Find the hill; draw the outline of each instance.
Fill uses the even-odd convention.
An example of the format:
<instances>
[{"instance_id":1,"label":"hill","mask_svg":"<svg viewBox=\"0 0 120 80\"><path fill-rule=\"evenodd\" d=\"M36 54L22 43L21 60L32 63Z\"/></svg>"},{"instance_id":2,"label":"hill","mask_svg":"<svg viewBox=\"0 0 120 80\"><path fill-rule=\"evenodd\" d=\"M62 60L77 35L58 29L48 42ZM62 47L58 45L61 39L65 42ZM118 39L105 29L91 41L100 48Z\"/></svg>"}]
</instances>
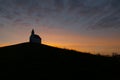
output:
<instances>
[{"instance_id":1,"label":"hill","mask_svg":"<svg viewBox=\"0 0 120 80\"><path fill-rule=\"evenodd\" d=\"M88 53L84 53L71 50L63 49L50 46L43 44L24 43L20 43L22 44L19 44L3 47L0 48L0 75L2 76L6 76L24 78L24 77L29 78L50 79L54 79L58 80L65 79L73 79L71 80L80 79L88 79L86 78L93 79L116 79L120 79L119 75L120 69L120 64L119 60L113 57L103 56L90 54Z\"/></svg>"}]
</instances>

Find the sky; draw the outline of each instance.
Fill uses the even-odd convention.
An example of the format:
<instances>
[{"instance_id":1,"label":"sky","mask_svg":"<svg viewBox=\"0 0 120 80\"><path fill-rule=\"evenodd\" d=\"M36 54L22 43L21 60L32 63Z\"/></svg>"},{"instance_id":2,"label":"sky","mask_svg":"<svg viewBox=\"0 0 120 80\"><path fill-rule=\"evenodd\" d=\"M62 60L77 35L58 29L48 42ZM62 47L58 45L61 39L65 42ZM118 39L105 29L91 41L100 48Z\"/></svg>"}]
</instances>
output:
<instances>
[{"instance_id":1,"label":"sky","mask_svg":"<svg viewBox=\"0 0 120 80\"><path fill-rule=\"evenodd\" d=\"M111 55L112 53L116 53L120 54L120 4L120 0L0 0L0 47L9 45L16 44L29 41L29 37L31 33L31 30L34 28L36 34L38 34L42 39L42 43L45 44L62 48L73 49L79 51L85 52L89 52L95 54Z\"/></svg>"}]
</instances>

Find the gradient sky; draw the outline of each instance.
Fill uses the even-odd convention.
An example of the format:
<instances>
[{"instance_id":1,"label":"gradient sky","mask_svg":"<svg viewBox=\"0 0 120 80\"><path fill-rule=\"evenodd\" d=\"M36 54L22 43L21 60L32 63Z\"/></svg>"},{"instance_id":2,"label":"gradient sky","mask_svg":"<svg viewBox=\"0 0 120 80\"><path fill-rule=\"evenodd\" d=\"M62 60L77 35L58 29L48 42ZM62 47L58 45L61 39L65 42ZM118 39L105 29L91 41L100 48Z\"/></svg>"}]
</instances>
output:
<instances>
[{"instance_id":1,"label":"gradient sky","mask_svg":"<svg viewBox=\"0 0 120 80\"><path fill-rule=\"evenodd\" d=\"M14 44L20 43L24 42L29 41L30 31L31 33L32 28L34 28L36 33L42 37L42 42L45 44L70 49L74 49L80 51L95 53L100 53L105 55L109 55L113 53L114 52L120 53L120 0L0 0L0 46L4 46Z\"/></svg>"}]
</instances>

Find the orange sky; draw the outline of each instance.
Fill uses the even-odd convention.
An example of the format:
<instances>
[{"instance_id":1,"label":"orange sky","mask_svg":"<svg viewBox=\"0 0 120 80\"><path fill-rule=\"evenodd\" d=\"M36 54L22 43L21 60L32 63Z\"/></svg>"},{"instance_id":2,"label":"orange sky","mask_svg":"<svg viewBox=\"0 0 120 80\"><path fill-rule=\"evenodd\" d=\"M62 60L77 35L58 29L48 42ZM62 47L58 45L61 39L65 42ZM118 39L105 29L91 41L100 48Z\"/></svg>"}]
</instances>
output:
<instances>
[{"instance_id":1,"label":"orange sky","mask_svg":"<svg viewBox=\"0 0 120 80\"><path fill-rule=\"evenodd\" d=\"M44 44L48 44L49 45L58 47L63 48L78 50L79 51L90 52L95 54L96 53L101 53L105 55L110 54L113 52L119 52L120 43L119 42L119 38L118 40L110 38L107 38L103 37L105 38L90 36L80 34L82 35L80 35L75 32L71 32L67 30L60 29L54 28L55 29L43 28L44 29L39 28L35 28L36 34L40 35L42 39L42 43ZM29 27L25 28L18 29L13 28L15 29L8 29L8 32L6 29L6 33L5 35L8 35L6 36L3 37L8 39L10 39L2 42L4 43L0 43L1 48L3 46L5 46L15 44L16 44L29 41L29 37L31 32L31 28L27 28ZM11 34L11 35L7 36L9 35L6 34ZM2 31L4 31L3 29ZM14 34L15 33L17 34Z\"/></svg>"}]
</instances>

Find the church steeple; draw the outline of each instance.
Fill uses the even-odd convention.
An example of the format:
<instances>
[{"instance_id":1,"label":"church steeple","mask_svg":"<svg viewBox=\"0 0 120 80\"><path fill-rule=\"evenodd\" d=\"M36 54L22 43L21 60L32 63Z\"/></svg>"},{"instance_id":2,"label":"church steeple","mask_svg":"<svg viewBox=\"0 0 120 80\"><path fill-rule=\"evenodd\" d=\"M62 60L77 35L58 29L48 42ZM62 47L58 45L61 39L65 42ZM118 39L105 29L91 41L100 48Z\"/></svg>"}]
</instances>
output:
<instances>
[{"instance_id":1,"label":"church steeple","mask_svg":"<svg viewBox=\"0 0 120 80\"><path fill-rule=\"evenodd\" d=\"M33 28L31 34L32 35L36 34L35 33Z\"/></svg>"}]
</instances>

